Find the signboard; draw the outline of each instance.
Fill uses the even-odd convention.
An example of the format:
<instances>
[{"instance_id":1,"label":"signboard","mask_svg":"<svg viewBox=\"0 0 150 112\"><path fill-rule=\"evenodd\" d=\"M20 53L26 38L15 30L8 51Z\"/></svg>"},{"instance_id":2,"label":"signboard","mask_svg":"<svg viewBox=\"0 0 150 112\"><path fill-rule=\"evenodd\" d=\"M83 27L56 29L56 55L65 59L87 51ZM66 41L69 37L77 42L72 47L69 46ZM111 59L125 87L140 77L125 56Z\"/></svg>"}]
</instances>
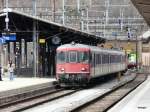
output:
<instances>
[{"instance_id":1,"label":"signboard","mask_svg":"<svg viewBox=\"0 0 150 112\"><path fill-rule=\"evenodd\" d=\"M40 44L45 43L45 39L39 39L39 43L42 43Z\"/></svg>"},{"instance_id":2,"label":"signboard","mask_svg":"<svg viewBox=\"0 0 150 112\"><path fill-rule=\"evenodd\" d=\"M2 33L2 38L8 41L16 41L16 33Z\"/></svg>"}]
</instances>

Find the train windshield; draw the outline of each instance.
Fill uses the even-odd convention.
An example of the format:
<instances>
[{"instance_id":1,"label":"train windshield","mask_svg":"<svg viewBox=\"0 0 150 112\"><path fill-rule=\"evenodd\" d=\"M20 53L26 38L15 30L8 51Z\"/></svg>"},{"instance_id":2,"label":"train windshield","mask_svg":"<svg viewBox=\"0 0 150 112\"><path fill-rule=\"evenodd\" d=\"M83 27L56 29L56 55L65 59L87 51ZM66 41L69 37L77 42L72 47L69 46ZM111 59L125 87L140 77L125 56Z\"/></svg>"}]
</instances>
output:
<instances>
[{"instance_id":1,"label":"train windshield","mask_svg":"<svg viewBox=\"0 0 150 112\"><path fill-rule=\"evenodd\" d=\"M77 52L75 51L70 51L69 54L69 62L73 62L73 63L77 62Z\"/></svg>"},{"instance_id":2,"label":"train windshield","mask_svg":"<svg viewBox=\"0 0 150 112\"><path fill-rule=\"evenodd\" d=\"M66 53L62 51L60 52L58 52L57 55L57 63L65 63L66 61Z\"/></svg>"},{"instance_id":3,"label":"train windshield","mask_svg":"<svg viewBox=\"0 0 150 112\"><path fill-rule=\"evenodd\" d=\"M85 63L88 63L89 61L89 53L87 52L79 52L79 62L83 63L81 62Z\"/></svg>"},{"instance_id":4,"label":"train windshield","mask_svg":"<svg viewBox=\"0 0 150 112\"><path fill-rule=\"evenodd\" d=\"M60 51L62 52L57 52L57 63L88 63L89 61L89 53L88 52L74 51L66 51L68 52L64 51Z\"/></svg>"}]
</instances>

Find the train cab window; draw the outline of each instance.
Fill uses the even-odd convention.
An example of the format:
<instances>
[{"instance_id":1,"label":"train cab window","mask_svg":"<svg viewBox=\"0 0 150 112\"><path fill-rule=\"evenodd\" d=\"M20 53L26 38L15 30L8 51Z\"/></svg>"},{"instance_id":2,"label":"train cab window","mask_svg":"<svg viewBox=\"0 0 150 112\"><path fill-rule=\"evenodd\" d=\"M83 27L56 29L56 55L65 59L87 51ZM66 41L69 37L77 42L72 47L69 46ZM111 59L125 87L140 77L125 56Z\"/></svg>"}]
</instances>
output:
<instances>
[{"instance_id":1,"label":"train cab window","mask_svg":"<svg viewBox=\"0 0 150 112\"><path fill-rule=\"evenodd\" d=\"M69 62L74 63L78 62L77 61L77 52L75 51L70 51L69 54Z\"/></svg>"},{"instance_id":2,"label":"train cab window","mask_svg":"<svg viewBox=\"0 0 150 112\"><path fill-rule=\"evenodd\" d=\"M65 58L65 52L61 51L62 52L58 52L57 55L57 63L64 63L66 59Z\"/></svg>"},{"instance_id":3,"label":"train cab window","mask_svg":"<svg viewBox=\"0 0 150 112\"><path fill-rule=\"evenodd\" d=\"M88 63L89 61L89 53L87 52L79 52L79 56L78 54L79 60L78 58L79 62Z\"/></svg>"}]
</instances>

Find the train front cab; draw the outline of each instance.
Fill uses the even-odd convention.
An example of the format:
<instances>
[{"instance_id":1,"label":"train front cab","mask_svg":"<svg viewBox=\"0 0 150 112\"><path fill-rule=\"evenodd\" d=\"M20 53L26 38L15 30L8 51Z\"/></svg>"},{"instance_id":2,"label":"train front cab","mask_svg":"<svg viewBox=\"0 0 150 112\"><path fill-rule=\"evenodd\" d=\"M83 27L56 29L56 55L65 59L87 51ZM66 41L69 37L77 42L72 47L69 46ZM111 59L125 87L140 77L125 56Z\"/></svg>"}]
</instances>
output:
<instances>
[{"instance_id":1,"label":"train front cab","mask_svg":"<svg viewBox=\"0 0 150 112\"><path fill-rule=\"evenodd\" d=\"M57 59L56 57L57 61L56 60L57 64L56 67L57 69L56 71L57 81L58 79L61 84L65 83L63 84L67 85L80 85L88 83L90 76L89 78L90 73L89 56L89 50L83 49L65 49L63 50L58 50L57 53Z\"/></svg>"}]
</instances>

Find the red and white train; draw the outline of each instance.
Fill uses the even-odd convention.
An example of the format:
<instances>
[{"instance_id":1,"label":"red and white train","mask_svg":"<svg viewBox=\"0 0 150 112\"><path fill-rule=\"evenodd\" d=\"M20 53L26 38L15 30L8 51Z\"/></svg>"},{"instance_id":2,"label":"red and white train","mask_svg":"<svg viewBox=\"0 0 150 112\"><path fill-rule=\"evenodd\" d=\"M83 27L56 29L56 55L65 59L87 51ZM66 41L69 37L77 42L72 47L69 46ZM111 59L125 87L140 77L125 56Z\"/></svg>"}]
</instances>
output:
<instances>
[{"instance_id":1,"label":"red and white train","mask_svg":"<svg viewBox=\"0 0 150 112\"><path fill-rule=\"evenodd\" d=\"M56 78L62 86L63 85L83 85L89 83L89 81L93 78L94 78L106 75L117 72L124 71L126 68L127 67L126 62L126 56L124 52L123 51L108 49L101 48L99 47L86 45L80 44L64 44L66 45L61 45L61 46L57 48L56 67Z\"/></svg>"}]
</instances>

